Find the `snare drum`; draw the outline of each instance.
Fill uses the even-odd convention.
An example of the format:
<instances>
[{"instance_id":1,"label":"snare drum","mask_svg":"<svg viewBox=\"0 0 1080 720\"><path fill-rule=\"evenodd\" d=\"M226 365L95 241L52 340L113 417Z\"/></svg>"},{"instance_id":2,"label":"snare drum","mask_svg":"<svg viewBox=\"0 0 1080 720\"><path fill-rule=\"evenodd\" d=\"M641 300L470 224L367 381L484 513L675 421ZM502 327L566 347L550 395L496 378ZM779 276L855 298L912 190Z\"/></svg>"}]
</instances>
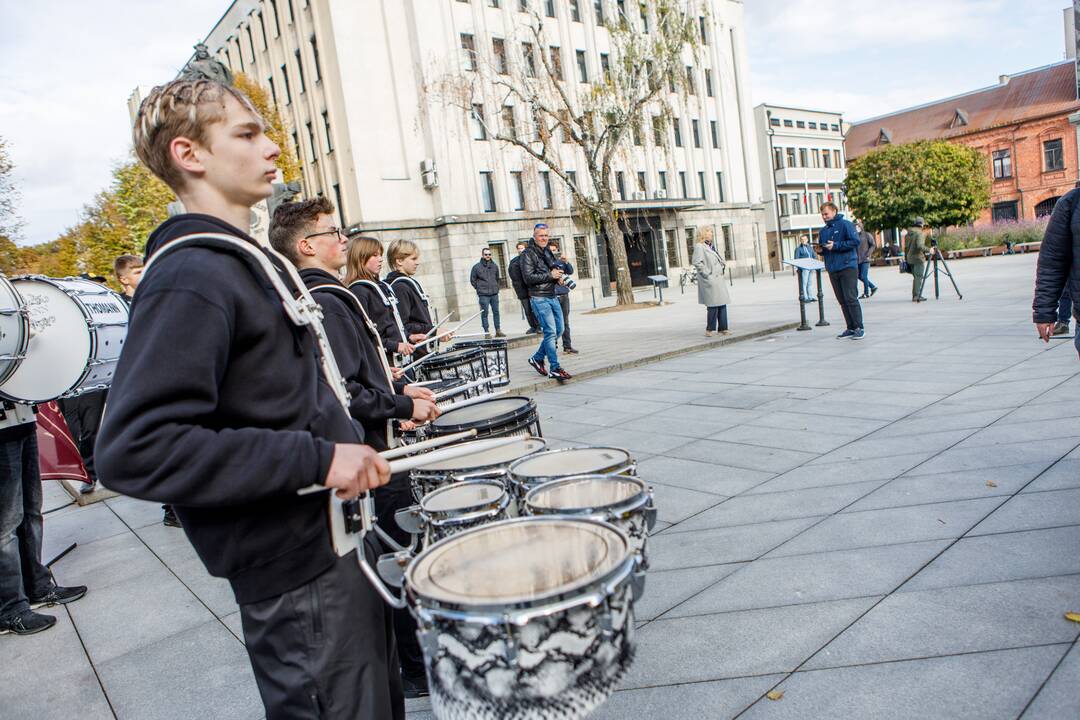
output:
<instances>
[{"instance_id":1,"label":"snare drum","mask_svg":"<svg viewBox=\"0 0 1080 720\"><path fill-rule=\"evenodd\" d=\"M643 575L637 572L638 560L625 533L612 525L584 518L534 517L502 521L459 533L428 548L405 570L405 587L411 610L417 621L435 716L443 720L538 720L542 718L584 718L610 695L631 664L634 653L633 602L642 589Z\"/></svg>"},{"instance_id":2,"label":"snare drum","mask_svg":"<svg viewBox=\"0 0 1080 720\"><path fill-rule=\"evenodd\" d=\"M546 482L584 475L615 475L636 476L636 463L627 450L611 447L583 447L546 451L515 462L508 468L508 483L521 505L529 490Z\"/></svg>"},{"instance_id":3,"label":"snare drum","mask_svg":"<svg viewBox=\"0 0 1080 720\"><path fill-rule=\"evenodd\" d=\"M443 392L450 391L448 394L439 399L440 402L478 397L486 390L482 387L474 387L454 392L454 389L467 384L464 378L451 377L444 379L430 382L424 386L436 394Z\"/></svg>"},{"instance_id":4,"label":"snare drum","mask_svg":"<svg viewBox=\"0 0 1080 720\"><path fill-rule=\"evenodd\" d=\"M529 398L520 396L494 398L456 409L451 409L440 416L429 425L429 434L436 437L476 429L478 439L494 437L530 436L541 437L542 435L535 401ZM573 474L585 474L580 472Z\"/></svg>"},{"instance_id":5,"label":"snare drum","mask_svg":"<svg viewBox=\"0 0 1080 720\"><path fill-rule=\"evenodd\" d=\"M429 493L448 484L468 478L480 478L497 479L505 485L505 476L507 467L516 460L544 450L547 445L543 439L529 437L501 447L479 451L463 456L439 462L434 462L411 471L411 480L414 497L418 502ZM463 443L457 447L465 447L470 443Z\"/></svg>"},{"instance_id":6,"label":"snare drum","mask_svg":"<svg viewBox=\"0 0 1080 720\"><path fill-rule=\"evenodd\" d=\"M54 279L40 276L24 276L11 281L25 301L32 333L25 359L0 389L0 395L19 402L36 403L109 387L126 337L128 320L128 306L117 294L98 284L79 278Z\"/></svg>"},{"instance_id":7,"label":"snare drum","mask_svg":"<svg viewBox=\"0 0 1080 720\"><path fill-rule=\"evenodd\" d=\"M566 515L591 518L613 524L627 534L634 549L643 559L643 567L647 567L646 545L649 531L654 527L657 513L653 501L653 490L637 477L611 475L589 475L548 482L529 491L524 499L523 515Z\"/></svg>"},{"instance_id":8,"label":"snare drum","mask_svg":"<svg viewBox=\"0 0 1080 720\"><path fill-rule=\"evenodd\" d=\"M456 349L479 348L485 353L487 371L491 375L498 375L499 379L491 384L497 387L509 386L510 382L510 371L508 359L508 340L497 338L493 339L482 339L455 341L453 347Z\"/></svg>"},{"instance_id":9,"label":"snare drum","mask_svg":"<svg viewBox=\"0 0 1080 720\"><path fill-rule=\"evenodd\" d=\"M489 376L484 351L478 348L467 349L435 354L418 366L417 370L424 380L428 380L452 378L461 378L467 381L478 380Z\"/></svg>"},{"instance_id":10,"label":"snare drum","mask_svg":"<svg viewBox=\"0 0 1080 720\"><path fill-rule=\"evenodd\" d=\"M423 548L464 530L508 518L510 497L502 483L497 480L479 479L451 484L433 491L424 496L418 505L398 511L396 518L399 526L410 534L423 535Z\"/></svg>"},{"instance_id":11,"label":"snare drum","mask_svg":"<svg viewBox=\"0 0 1080 720\"><path fill-rule=\"evenodd\" d=\"M7 278L0 275L0 386L16 371L25 356L28 348L30 328L25 302L18 291Z\"/></svg>"}]
</instances>

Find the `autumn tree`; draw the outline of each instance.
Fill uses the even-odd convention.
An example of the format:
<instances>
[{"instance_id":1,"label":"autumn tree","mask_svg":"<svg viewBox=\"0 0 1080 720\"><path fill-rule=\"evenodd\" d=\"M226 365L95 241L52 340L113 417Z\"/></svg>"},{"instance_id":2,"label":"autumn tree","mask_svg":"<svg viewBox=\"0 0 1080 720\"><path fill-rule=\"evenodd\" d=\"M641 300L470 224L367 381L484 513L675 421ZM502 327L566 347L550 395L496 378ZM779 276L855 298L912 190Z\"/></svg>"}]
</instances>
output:
<instances>
[{"instance_id":1,"label":"autumn tree","mask_svg":"<svg viewBox=\"0 0 1080 720\"><path fill-rule=\"evenodd\" d=\"M855 215L871 230L905 227L916 217L922 217L931 228L971 224L990 203L990 183L985 155L973 148L944 141L920 141L912 143L885 146L850 161L847 168L846 189L848 202Z\"/></svg>"},{"instance_id":2,"label":"autumn tree","mask_svg":"<svg viewBox=\"0 0 1080 720\"><path fill-rule=\"evenodd\" d=\"M19 193L13 182L12 176L14 169L14 164L11 158L8 143L0 136L0 235L9 240L16 236L22 224L17 212Z\"/></svg>"},{"instance_id":3,"label":"autumn tree","mask_svg":"<svg viewBox=\"0 0 1080 720\"><path fill-rule=\"evenodd\" d=\"M268 126L266 132L267 136L280 148L281 152L275 164L282 172L283 179L286 183L301 179L301 168L291 141L289 126L283 114L264 88L246 74L238 71L234 76L233 85L247 95Z\"/></svg>"},{"instance_id":4,"label":"autumn tree","mask_svg":"<svg viewBox=\"0 0 1080 720\"><path fill-rule=\"evenodd\" d=\"M425 89L431 98L465 113L485 128L486 135L508 147L512 147L559 179L571 194L574 213L606 236L616 270L617 304L634 303L625 240L616 206L615 167L623 167L644 134L664 137L655 151L662 155L670 152L670 130L674 104L681 98L686 99L693 82L691 69L699 44L699 18L706 15L705 7L694 0L648 0L629 4L642 10L631 19L616 11L614 4L602 4L609 49L598 77L579 78L581 58L571 49L561 51L548 37L545 19L534 9L499 48L491 52L465 47L465 69L436 73ZM576 155L579 174L572 177L566 169ZM477 105L490 111L475 113Z\"/></svg>"}]
</instances>

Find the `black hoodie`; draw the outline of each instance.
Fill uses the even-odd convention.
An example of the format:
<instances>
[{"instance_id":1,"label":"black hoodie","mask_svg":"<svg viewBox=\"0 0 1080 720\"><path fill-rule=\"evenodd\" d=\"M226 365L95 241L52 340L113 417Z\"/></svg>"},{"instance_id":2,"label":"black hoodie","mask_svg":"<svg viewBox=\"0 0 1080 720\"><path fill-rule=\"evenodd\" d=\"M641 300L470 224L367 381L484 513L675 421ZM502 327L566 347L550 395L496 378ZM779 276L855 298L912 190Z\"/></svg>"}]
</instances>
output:
<instances>
[{"instance_id":1,"label":"black hoodie","mask_svg":"<svg viewBox=\"0 0 1080 720\"><path fill-rule=\"evenodd\" d=\"M336 442L362 442L363 430L350 419L320 373L316 344L309 331L288 321L278 296L258 266L238 250L222 243L215 247L187 247L165 254L144 276L132 305L129 328L96 446L97 472L106 486L129 496L173 505L194 548L212 575L229 578L239 604L263 600L300 586L329 568L337 559L330 540L326 494L298 496L295 491L325 479ZM212 216L188 214L170 218L151 235L146 249L148 258L170 241L187 234L205 232L227 234L260 246L242 231Z\"/></svg>"},{"instance_id":2,"label":"black hoodie","mask_svg":"<svg viewBox=\"0 0 1080 720\"><path fill-rule=\"evenodd\" d=\"M398 327L392 306L385 303L383 297L392 303L396 298L386 283L378 280L372 281L362 281L358 280L349 285L348 289L360 300L368 314L369 318L376 324L389 360L393 362L393 355L397 350L398 345L405 341ZM370 282L378 286L377 290Z\"/></svg>"},{"instance_id":3,"label":"black hoodie","mask_svg":"<svg viewBox=\"0 0 1080 720\"><path fill-rule=\"evenodd\" d=\"M417 281L413 278L399 271L395 271L386 276L386 281L390 286L399 302L399 312L407 337L416 334L426 334L434 327L426 297ZM429 345L418 350L413 356L414 360L427 355Z\"/></svg>"},{"instance_id":4,"label":"black hoodie","mask_svg":"<svg viewBox=\"0 0 1080 720\"><path fill-rule=\"evenodd\" d=\"M388 449L387 421L394 418L407 419L412 417L412 399L400 394L405 383L393 383L388 379L379 355L380 351L373 340L363 318L347 290L337 277L321 269L307 268L299 272L309 290L318 286L335 286L341 290L312 290L312 294L323 310L323 324L340 371L345 378L350 397L350 414L364 426L366 439L371 446L380 451Z\"/></svg>"}]
</instances>

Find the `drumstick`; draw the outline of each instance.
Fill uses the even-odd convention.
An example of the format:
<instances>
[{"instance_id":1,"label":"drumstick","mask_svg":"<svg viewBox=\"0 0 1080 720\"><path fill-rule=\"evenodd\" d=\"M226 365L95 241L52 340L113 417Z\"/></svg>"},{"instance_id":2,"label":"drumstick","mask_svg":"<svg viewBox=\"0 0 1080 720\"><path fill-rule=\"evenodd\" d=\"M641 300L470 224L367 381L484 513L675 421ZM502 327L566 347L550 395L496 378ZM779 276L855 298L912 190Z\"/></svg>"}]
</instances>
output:
<instances>
[{"instance_id":1,"label":"drumstick","mask_svg":"<svg viewBox=\"0 0 1080 720\"><path fill-rule=\"evenodd\" d=\"M478 440L469 443L447 447L418 455L393 460L389 462L391 475L407 471L436 462L454 459L474 453L499 448L520 441L520 437L504 437ZM313 484L297 491L299 496L332 489L322 485Z\"/></svg>"},{"instance_id":2,"label":"drumstick","mask_svg":"<svg viewBox=\"0 0 1080 720\"><path fill-rule=\"evenodd\" d=\"M403 371L407 371L419 365L427 360L442 353L431 353L401 368L399 368Z\"/></svg>"},{"instance_id":3,"label":"drumstick","mask_svg":"<svg viewBox=\"0 0 1080 720\"><path fill-rule=\"evenodd\" d=\"M421 341L417 343L413 344L414 349L418 349L423 347L431 343L439 341L443 337L441 336L437 337L434 337Z\"/></svg>"},{"instance_id":4,"label":"drumstick","mask_svg":"<svg viewBox=\"0 0 1080 720\"><path fill-rule=\"evenodd\" d=\"M461 328L479 316L484 310L479 310L471 316L463 320L455 326L453 330L447 331L450 333L455 333Z\"/></svg>"},{"instance_id":5,"label":"drumstick","mask_svg":"<svg viewBox=\"0 0 1080 720\"><path fill-rule=\"evenodd\" d=\"M478 333L473 333L457 335L453 336L455 340L463 338L480 337L486 337L489 333L480 332Z\"/></svg>"},{"instance_id":6,"label":"drumstick","mask_svg":"<svg viewBox=\"0 0 1080 720\"><path fill-rule=\"evenodd\" d=\"M456 386L434 393L436 400L452 395L499 380L501 376L496 375L475 380L462 385Z\"/></svg>"},{"instance_id":7,"label":"drumstick","mask_svg":"<svg viewBox=\"0 0 1080 720\"><path fill-rule=\"evenodd\" d=\"M408 445L402 446L384 451L379 453L384 459L389 460L417 452L429 450L456 442L465 439L473 437L478 433L474 428L470 430L433 438Z\"/></svg>"},{"instance_id":8,"label":"drumstick","mask_svg":"<svg viewBox=\"0 0 1080 720\"><path fill-rule=\"evenodd\" d=\"M425 337L429 337L442 325L449 320L455 311L451 310L446 316L435 325L434 325L432 329L426 333Z\"/></svg>"},{"instance_id":9,"label":"drumstick","mask_svg":"<svg viewBox=\"0 0 1080 720\"><path fill-rule=\"evenodd\" d=\"M508 394L510 390L503 390L501 391L492 393L456 402L443 404L437 404L441 413L445 413L451 410L454 410Z\"/></svg>"}]
</instances>

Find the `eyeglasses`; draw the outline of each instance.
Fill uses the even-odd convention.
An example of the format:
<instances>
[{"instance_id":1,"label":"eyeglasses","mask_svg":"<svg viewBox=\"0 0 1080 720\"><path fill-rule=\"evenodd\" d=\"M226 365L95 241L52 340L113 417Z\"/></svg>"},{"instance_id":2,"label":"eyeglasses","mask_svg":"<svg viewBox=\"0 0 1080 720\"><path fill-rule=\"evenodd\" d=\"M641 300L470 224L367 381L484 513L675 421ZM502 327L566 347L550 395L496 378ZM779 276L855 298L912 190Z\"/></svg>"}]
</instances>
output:
<instances>
[{"instance_id":1,"label":"eyeglasses","mask_svg":"<svg viewBox=\"0 0 1080 720\"><path fill-rule=\"evenodd\" d=\"M344 235L339 227L333 227L328 230L310 234L304 236L304 239L310 239L326 235L336 235L343 238Z\"/></svg>"}]
</instances>

